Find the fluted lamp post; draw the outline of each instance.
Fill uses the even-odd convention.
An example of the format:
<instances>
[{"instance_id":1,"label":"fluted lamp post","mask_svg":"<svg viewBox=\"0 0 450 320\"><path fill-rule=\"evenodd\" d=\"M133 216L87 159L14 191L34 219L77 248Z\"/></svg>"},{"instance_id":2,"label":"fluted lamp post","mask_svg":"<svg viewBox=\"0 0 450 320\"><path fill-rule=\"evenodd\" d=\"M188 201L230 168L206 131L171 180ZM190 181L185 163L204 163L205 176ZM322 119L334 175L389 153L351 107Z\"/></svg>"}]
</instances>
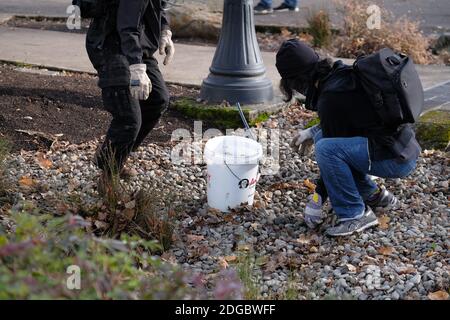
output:
<instances>
[{"instance_id":1,"label":"fluted lamp post","mask_svg":"<svg viewBox=\"0 0 450 320\"><path fill-rule=\"evenodd\" d=\"M200 95L201 99L210 102L221 102L225 100L231 103L240 102L246 104L258 104L271 101L273 98L273 88L272 83L266 76L266 70L262 59L257 40L253 16L253 0L225 0L224 5L222 29L219 41L212 64L209 75L203 82Z\"/></svg>"}]
</instances>

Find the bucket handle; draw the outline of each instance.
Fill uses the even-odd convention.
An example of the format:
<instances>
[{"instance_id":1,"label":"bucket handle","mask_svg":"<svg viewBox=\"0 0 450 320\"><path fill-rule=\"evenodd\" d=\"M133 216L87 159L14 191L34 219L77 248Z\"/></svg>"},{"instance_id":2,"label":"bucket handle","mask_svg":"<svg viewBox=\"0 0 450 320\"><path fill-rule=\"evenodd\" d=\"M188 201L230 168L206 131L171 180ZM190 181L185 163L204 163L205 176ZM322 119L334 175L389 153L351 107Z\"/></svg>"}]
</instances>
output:
<instances>
[{"instance_id":1,"label":"bucket handle","mask_svg":"<svg viewBox=\"0 0 450 320\"><path fill-rule=\"evenodd\" d=\"M247 179L244 179L240 178L237 174L236 175L226 162L224 159L224 163L225 165L234 177L239 181L239 185L241 189L244 189L248 187L250 183L251 182ZM261 175L258 169L258 172L256 180L258 182L260 178Z\"/></svg>"}]
</instances>

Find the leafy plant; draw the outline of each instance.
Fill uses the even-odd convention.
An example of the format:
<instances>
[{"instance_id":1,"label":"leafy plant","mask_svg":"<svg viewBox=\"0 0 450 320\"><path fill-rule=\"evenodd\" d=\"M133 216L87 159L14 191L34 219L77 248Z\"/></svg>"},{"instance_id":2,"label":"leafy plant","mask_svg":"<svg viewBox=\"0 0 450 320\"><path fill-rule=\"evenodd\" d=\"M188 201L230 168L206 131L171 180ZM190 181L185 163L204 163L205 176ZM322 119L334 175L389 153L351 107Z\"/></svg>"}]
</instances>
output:
<instances>
[{"instance_id":1,"label":"leafy plant","mask_svg":"<svg viewBox=\"0 0 450 320\"><path fill-rule=\"evenodd\" d=\"M313 45L320 48L329 46L331 42L331 38L332 34L331 25L329 15L325 10L319 10L317 11L313 11L307 19L308 25L308 31L313 37Z\"/></svg>"},{"instance_id":2,"label":"leafy plant","mask_svg":"<svg viewBox=\"0 0 450 320\"><path fill-rule=\"evenodd\" d=\"M0 299L164 299L180 299L185 297L189 290L184 281L184 274L176 267L166 264L151 254L160 247L156 242L143 240L137 237L122 236L121 240L98 238L83 230L88 225L81 217L72 215L58 218L48 215L31 215L29 209L10 213L16 224L15 230L9 234L0 229ZM67 267L76 265L81 269L81 290L71 290L67 285L68 276Z\"/></svg>"},{"instance_id":3,"label":"leafy plant","mask_svg":"<svg viewBox=\"0 0 450 320\"><path fill-rule=\"evenodd\" d=\"M248 300L255 300L261 298L261 293L259 284L260 280L259 272L257 272L258 266L257 268L256 257L250 252L243 252L238 256L238 261L237 268L238 274L244 288L244 298Z\"/></svg>"},{"instance_id":4,"label":"leafy plant","mask_svg":"<svg viewBox=\"0 0 450 320\"><path fill-rule=\"evenodd\" d=\"M9 187L9 185L5 177L5 161L10 149L10 143L5 139L0 137L0 205L6 201L7 199L7 191Z\"/></svg>"}]
</instances>

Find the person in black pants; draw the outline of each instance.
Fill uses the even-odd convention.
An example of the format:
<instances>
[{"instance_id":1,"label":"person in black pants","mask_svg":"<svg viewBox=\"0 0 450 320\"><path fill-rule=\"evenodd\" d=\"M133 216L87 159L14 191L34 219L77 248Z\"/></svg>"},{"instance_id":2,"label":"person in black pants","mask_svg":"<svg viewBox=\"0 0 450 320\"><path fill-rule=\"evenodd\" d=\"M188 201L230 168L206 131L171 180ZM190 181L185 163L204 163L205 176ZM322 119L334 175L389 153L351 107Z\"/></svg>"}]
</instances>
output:
<instances>
[{"instance_id":1,"label":"person in black pants","mask_svg":"<svg viewBox=\"0 0 450 320\"><path fill-rule=\"evenodd\" d=\"M118 0L107 6L103 16L93 19L89 29L86 41L86 46L89 57L99 76L98 86L102 89L103 106L113 117L104 142L97 152L94 161L103 172L103 177L110 177L116 172L126 176L128 170L124 169L124 165L130 153L137 148L156 125L169 104L169 93L159 68L157 60L153 56L159 47L160 54L166 54L164 65L169 64L174 54L174 46L171 39L172 35L163 9L166 2L159 0Z\"/></svg>"}]
</instances>

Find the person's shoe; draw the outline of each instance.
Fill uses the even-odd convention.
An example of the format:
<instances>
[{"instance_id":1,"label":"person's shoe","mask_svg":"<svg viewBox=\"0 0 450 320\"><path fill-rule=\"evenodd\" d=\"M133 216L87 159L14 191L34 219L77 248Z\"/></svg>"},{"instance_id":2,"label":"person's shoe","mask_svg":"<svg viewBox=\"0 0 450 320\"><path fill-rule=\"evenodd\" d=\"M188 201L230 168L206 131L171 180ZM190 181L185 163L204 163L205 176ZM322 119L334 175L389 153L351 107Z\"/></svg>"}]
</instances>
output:
<instances>
[{"instance_id":1,"label":"person's shoe","mask_svg":"<svg viewBox=\"0 0 450 320\"><path fill-rule=\"evenodd\" d=\"M372 208L377 209L375 208L393 209L397 207L398 203L399 202L397 197L392 193L387 190L383 187L380 188L380 189L366 200L366 205Z\"/></svg>"},{"instance_id":2,"label":"person's shoe","mask_svg":"<svg viewBox=\"0 0 450 320\"><path fill-rule=\"evenodd\" d=\"M273 13L273 11L272 7L267 7L261 4L258 4L258 5L254 7L254 13L257 14L268 14Z\"/></svg>"},{"instance_id":3,"label":"person's shoe","mask_svg":"<svg viewBox=\"0 0 450 320\"><path fill-rule=\"evenodd\" d=\"M329 236L335 237L344 236L348 236L356 232L361 232L371 227L378 225L378 220L371 208L367 207L362 217L358 219L340 221L338 220L336 225L327 229L325 233Z\"/></svg>"},{"instance_id":4,"label":"person's shoe","mask_svg":"<svg viewBox=\"0 0 450 320\"><path fill-rule=\"evenodd\" d=\"M299 8L297 7L291 7L287 5L284 3L281 4L281 5L273 9L274 12L286 12L284 11L298 12L299 10Z\"/></svg>"}]
</instances>

